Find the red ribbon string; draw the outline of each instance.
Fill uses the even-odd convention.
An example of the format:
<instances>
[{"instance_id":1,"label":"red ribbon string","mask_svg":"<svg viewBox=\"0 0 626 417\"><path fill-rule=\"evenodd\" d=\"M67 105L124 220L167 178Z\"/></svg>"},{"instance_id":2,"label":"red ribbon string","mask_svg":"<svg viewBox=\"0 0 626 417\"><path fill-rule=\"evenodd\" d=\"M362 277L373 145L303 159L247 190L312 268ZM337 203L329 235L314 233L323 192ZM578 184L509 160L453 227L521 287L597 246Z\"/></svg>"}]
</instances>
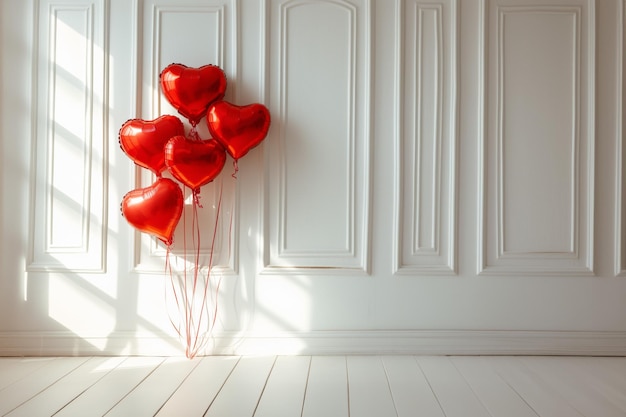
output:
<instances>
[{"instance_id":1,"label":"red ribbon string","mask_svg":"<svg viewBox=\"0 0 626 417\"><path fill-rule=\"evenodd\" d=\"M217 206L210 252L207 273L204 282L205 286L202 298L201 312L207 308L208 290L210 286L214 255L215 244L219 225L219 219L221 211L223 190L223 183L221 183ZM218 305L217 298L217 292L216 295L213 319L209 328L209 332L214 328ZM201 348L203 343L199 345L194 344L193 349L196 350ZM203 315L201 315L198 325L198 334L200 329ZM219 291L219 280L216 292Z\"/></svg>"},{"instance_id":2,"label":"red ribbon string","mask_svg":"<svg viewBox=\"0 0 626 417\"><path fill-rule=\"evenodd\" d=\"M204 208L203 207L200 201L201 196L200 195L200 189L194 189L192 193L193 203L194 207L200 208Z\"/></svg>"},{"instance_id":3,"label":"red ribbon string","mask_svg":"<svg viewBox=\"0 0 626 417\"><path fill-rule=\"evenodd\" d=\"M215 326L218 309L218 296L221 278L217 283L213 308L209 307L210 301L212 273L216 243L222 208L223 190L223 183L221 183L216 208L214 225L206 275L200 272L202 267L200 258L201 246L201 238L199 216L199 208L201 208L199 190L192 190L192 207L191 226L193 253L188 253L187 244L187 216L183 213L183 250L184 268L178 276L173 273L171 263L169 259L171 249L168 245L166 260L166 271L169 275L172 295L180 317L177 321L170 315L170 321L179 337L183 340L185 347L185 356L191 359L198 355L208 342L210 333ZM193 257L190 275L187 270L189 254ZM230 229L232 230L232 211ZM230 242L229 244L229 259L230 257Z\"/></svg>"},{"instance_id":4,"label":"red ribbon string","mask_svg":"<svg viewBox=\"0 0 626 417\"><path fill-rule=\"evenodd\" d=\"M194 124L193 122L189 134L189 138L195 140L199 140L201 139L197 131L195 122Z\"/></svg>"},{"instance_id":5,"label":"red ribbon string","mask_svg":"<svg viewBox=\"0 0 626 417\"><path fill-rule=\"evenodd\" d=\"M233 168L234 170L232 174L231 175L232 178L236 180L237 178L237 174L239 170L238 165L238 161L239 160L235 159L233 161Z\"/></svg>"},{"instance_id":6,"label":"red ribbon string","mask_svg":"<svg viewBox=\"0 0 626 417\"><path fill-rule=\"evenodd\" d=\"M168 311L170 321L178 336L185 342L185 356L191 359L198 355L207 345L211 332L215 327L218 314L218 301L222 275L213 286L213 268L215 259L214 252L220 224L220 218L223 207L223 182L220 182L218 199L215 208L215 216L206 274L201 273L201 228L199 220L200 197L199 190L192 190L192 205L191 226L193 253L188 253L187 242L187 218L185 210L182 217L183 234L182 257L184 261L183 270L176 275L173 270L170 258L171 254L171 245L167 246L165 271L169 276L172 295L179 317L176 321ZM231 207L228 231L228 259L230 259L231 252L234 211ZM193 258L191 268L187 268L189 255ZM214 293L214 305L210 305ZM166 287L166 306L168 296Z\"/></svg>"}]
</instances>

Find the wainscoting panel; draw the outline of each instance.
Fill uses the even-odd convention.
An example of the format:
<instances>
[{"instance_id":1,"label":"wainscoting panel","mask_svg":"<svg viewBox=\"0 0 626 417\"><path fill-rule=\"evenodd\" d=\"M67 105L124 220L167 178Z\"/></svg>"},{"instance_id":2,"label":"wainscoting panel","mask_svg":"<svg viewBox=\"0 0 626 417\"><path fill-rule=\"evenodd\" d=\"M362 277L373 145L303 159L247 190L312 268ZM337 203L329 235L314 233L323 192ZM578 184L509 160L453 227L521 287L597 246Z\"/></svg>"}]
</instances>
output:
<instances>
[{"instance_id":1,"label":"wainscoting panel","mask_svg":"<svg viewBox=\"0 0 626 417\"><path fill-rule=\"evenodd\" d=\"M266 272L285 272L319 268L328 269L364 271L369 270L368 263L371 174L370 155L372 151L371 124L372 99L371 94L371 5L369 0L316 2L272 0L266 3L267 23L265 36L267 40L268 105L273 116L272 137L267 154L267 211L264 219L268 229L264 260Z\"/></svg>"},{"instance_id":2,"label":"wainscoting panel","mask_svg":"<svg viewBox=\"0 0 626 417\"><path fill-rule=\"evenodd\" d=\"M28 269L33 271L72 270L103 272L105 267L107 228L107 185L108 181L106 143L108 139L107 122L108 93L107 89L108 61L106 0L61 2L51 1L39 2L37 26L38 45L34 68L38 80L32 97L37 106L33 121L33 164L31 201Z\"/></svg>"},{"instance_id":3,"label":"wainscoting panel","mask_svg":"<svg viewBox=\"0 0 626 417\"><path fill-rule=\"evenodd\" d=\"M484 200L480 220L483 241L479 272L488 274L561 275L593 274L594 178L595 118L594 110L595 88L595 16L593 3L588 1L555 3L550 5L539 5L524 1L490 1L487 7L485 72L486 114L485 139L483 143L486 164L482 175Z\"/></svg>"},{"instance_id":4,"label":"wainscoting panel","mask_svg":"<svg viewBox=\"0 0 626 417\"><path fill-rule=\"evenodd\" d=\"M411 1L403 4L397 27L401 32L402 53L397 56L402 57L404 63L398 95L401 107L401 124L398 152L399 169L397 191L399 212L396 216L397 227L397 273L411 275L425 273L454 273L456 266L456 233L457 119L457 86L458 78L457 55L458 3L454 1L431 2Z\"/></svg>"}]
</instances>

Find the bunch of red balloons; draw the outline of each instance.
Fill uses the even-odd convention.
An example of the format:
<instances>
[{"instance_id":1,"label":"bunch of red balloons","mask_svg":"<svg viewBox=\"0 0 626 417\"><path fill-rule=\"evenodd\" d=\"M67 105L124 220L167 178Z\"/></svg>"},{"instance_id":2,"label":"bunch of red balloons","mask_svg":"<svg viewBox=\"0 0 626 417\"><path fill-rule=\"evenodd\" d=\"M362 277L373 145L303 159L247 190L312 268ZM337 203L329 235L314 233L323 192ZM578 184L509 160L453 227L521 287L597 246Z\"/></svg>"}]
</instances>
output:
<instances>
[{"instance_id":1,"label":"bunch of red balloons","mask_svg":"<svg viewBox=\"0 0 626 417\"><path fill-rule=\"evenodd\" d=\"M184 124L177 116L163 115L153 120L131 119L124 123L119 132L119 143L125 154L139 166L151 170L158 179L149 187L132 190L124 196L121 205L122 214L131 225L140 231L153 235L169 246L182 213L184 202L181 186L175 181L162 175L166 170L183 185L190 188L194 195L194 203L202 186L211 182L220 174L229 154L236 162L265 138L270 127L270 117L268 109L260 103L238 106L224 100L227 84L226 76L220 66L210 65L194 68L179 64L171 64L160 73L160 84L163 94L170 103L191 125L190 133L186 137ZM212 138L204 139L199 137L195 126L205 118Z\"/></svg>"}]
</instances>

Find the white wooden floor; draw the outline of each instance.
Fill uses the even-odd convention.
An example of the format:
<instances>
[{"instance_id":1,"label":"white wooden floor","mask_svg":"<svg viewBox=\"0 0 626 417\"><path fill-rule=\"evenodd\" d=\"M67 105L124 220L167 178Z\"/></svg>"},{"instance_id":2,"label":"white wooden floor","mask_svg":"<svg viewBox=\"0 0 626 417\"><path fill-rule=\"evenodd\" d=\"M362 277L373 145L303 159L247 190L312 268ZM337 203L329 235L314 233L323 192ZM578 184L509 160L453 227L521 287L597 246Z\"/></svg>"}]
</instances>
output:
<instances>
[{"instance_id":1,"label":"white wooden floor","mask_svg":"<svg viewBox=\"0 0 626 417\"><path fill-rule=\"evenodd\" d=\"M217 356L193 359L146 357L0 358L0 415L36 417L41 416L111 416L138 417L142 416L297 417L421 416L430 417L626 417L626 358L564 357L328 356L291 356L233 357Z\"/></svg>"}]
</instances>

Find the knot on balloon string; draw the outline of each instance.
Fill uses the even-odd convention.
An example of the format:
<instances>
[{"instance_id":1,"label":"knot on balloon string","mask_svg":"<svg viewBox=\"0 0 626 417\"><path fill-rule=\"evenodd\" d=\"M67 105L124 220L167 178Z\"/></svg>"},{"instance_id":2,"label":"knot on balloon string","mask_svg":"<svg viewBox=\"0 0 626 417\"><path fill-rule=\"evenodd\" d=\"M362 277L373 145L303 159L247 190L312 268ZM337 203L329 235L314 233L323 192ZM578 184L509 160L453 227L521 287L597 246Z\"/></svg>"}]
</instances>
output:
<instances>
[{"instance_id":1,"label":"knot on balloon string","mask_svg":"<svg viewBox=\"0 0 626 417\"><path fill-rule=\"evenodd\" d=\"M234 171L231 176L233 179L237 179L237 174L239 169L238 166L238 160L236 159L233 160L233 165Z\"/></svg>"},{"instance_id":2,"label":"knot on balloon string","mask_svg":"<svg viewBox=\"0 0 626 417\"><path fill-rule=\"evenodd\" d=\"M195 140L200 140L200 137L198 133L196 128L197 124L194 122L192 122L192 126L189 133L189 138Z\"/></svg>"},{"instance_id":3,"label":"knot on balloon string","mask_svg":"<svg viewBox=\"0 0 626 417\"><path fill-rule=\"evenodd\" d=\"M200 195L200 190L201 189L197 188L193 190L192 191L192 196L193 204L199 208L203 208L203 207L200 201L201 196Z\"/></svg>"}]
</instances>

